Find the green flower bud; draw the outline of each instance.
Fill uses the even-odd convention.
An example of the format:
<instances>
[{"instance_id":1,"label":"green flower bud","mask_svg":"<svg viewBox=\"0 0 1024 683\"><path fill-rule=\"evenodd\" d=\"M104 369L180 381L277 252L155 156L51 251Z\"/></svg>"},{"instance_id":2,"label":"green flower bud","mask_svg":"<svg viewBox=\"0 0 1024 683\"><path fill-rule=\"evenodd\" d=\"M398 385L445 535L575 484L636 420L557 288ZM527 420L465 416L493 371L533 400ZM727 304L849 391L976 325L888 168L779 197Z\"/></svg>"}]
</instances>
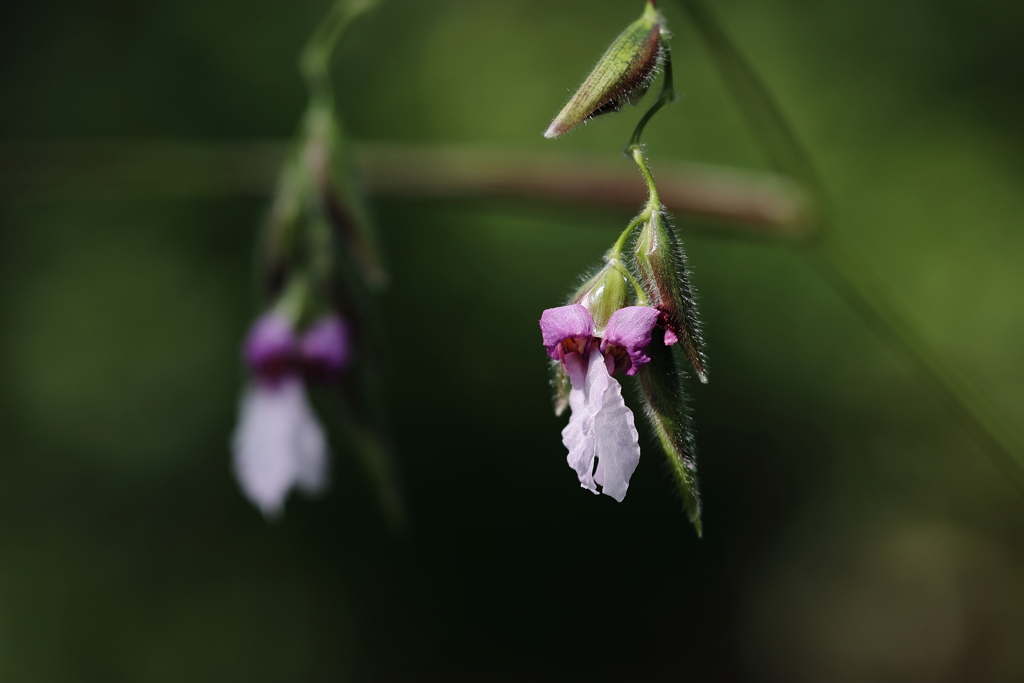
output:
<instances>
[{"instance_id":1,"label":"green flower bud","mask_svg":"<svg viewBox=\"0 0 1024 683\"><path fill-rule=\"evenodd\" d=\"M544 134L545 138L553 138L563 134L581 122L602 114L619 111L625 102L635 104L646 92L661 58L660 39L664 24L661 14L656 10L654 0L648 0L644 13L640 18L628 26L611 45L579 89L554 120Z\"/></svg>"},{"instance_id":2,"label":"green flower bud","mask_svg":"<svg viewBox=\"0 0 1024 683\"><path fill-rule=\"evenodd\" d=\"M594 320L595 330L599 332L604 329L613 313L621 308L629 305L629 285L621 269L621 261L615 259L608 262L594 277L589 280L576 292L571 303L583 305L591 314Z\"/></svg>"},{"instance_id":3,"label":"green flower bud","mask_svg":"<svg viewBox=\"0 0 1024 683\"><path fill-rule=\"evenodd\" d=\"M694 525L699 537L702 533L701 507L696 474L696 450L680 376L672 349L663 343L664 330L655 329L652 341L645 350L651 360L637 371L646 404L646 412L664 450L671 473L691 521Z\"/></svg>"},{"instance_id":4,"label":"green flower bud","mask_svg":"<svg viewBox=\"0 0 1024 683\"><path fill-rule=\"evenodd\" d=\"M649 220L642 226L634 248L635 265L643 287L651 301L651 305L664 313L666 326L665 343L671 345L678 341L702 383L707 383L704 348L693 293L689 283L685 256L680 242L661 210L653 211Z\"/></svg>"}]
</instances>

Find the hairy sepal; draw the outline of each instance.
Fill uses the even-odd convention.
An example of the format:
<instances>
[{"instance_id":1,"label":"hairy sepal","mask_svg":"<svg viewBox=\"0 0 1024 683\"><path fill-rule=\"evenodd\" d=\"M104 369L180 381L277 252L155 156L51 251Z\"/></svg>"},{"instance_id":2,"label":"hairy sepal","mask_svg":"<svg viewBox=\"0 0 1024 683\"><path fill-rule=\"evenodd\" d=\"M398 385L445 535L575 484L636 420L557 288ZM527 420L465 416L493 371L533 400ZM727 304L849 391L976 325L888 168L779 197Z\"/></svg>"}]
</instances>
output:
<instances>
[{"instance_id":1,"label":"hairy sepal","mask_svg":"<svg viewBox=\"0 0 1024 683\"><path fill-rule=\"evenodd\" d=\"M696 470L696 450L686 398L682 383L682 373L678 367L672 348L663 344L663 330L657 329L646 352L652 360L639 370L638 375L642 392L646 405L646 414L657 435L665 454L669 468L688 515L699 537L702 533L701 509Z\"/></svg>"},{"instance_id":2,"label":"hairy sepal","mask_svg":"<svg viewBox=\"0 0 1024 683\"><path fill-rule=\"evenodd\" d=\"M693 290L690 284L685 254L681 242L662 211L655 211L641 229L634 248L634 263L643 287L651 301L651 305L662 311L666 318L666 326L678 339L681 349L692 365L701 383L707 383L705 347L701 332Z\"/></svg>"}]
</instances>

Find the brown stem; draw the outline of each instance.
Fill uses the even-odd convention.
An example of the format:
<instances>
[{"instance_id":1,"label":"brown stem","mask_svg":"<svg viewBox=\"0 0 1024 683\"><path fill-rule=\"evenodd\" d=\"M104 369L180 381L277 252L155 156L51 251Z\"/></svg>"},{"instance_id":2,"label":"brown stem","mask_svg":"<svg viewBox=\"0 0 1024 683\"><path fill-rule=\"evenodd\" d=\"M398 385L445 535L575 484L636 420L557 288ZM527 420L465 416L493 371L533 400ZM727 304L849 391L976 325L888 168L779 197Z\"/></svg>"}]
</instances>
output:
<instances>
[{"instance_id":1,"label":"brown stem","mask_svg":"<svg viewBox=\"0 0 1024 683\"><path fill-rule=\"evenodd\" d=\"M236 142L82 140L1 144L0 149L0 203L134 199L176 199L269 194L287 147L285 142L266 140ZM519 152L495 147L407 146L362 143L355 150L356 165L367 191L378 197L415 198L503 198L637 209L646 201L646 189L627 160L580 154ZM677 216L710 219L709 229L768 238L802 238L811 224L810 203L795 184L778 175L675 162L656 165L662 200Z\"/></svg>"}]
</instances>

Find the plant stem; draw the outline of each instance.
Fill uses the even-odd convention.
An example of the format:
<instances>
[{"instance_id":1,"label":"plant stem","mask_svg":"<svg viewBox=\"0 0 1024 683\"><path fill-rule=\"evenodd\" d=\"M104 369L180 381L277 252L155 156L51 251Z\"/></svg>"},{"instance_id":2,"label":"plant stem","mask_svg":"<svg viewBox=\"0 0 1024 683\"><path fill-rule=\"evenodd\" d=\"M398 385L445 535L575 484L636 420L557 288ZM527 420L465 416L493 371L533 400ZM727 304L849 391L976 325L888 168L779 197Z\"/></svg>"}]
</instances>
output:
<instances>
[{"instance_id":1,"label":"plant stem","mask_svg":"<svg viewBox=\"0 0 1024 683\"><path fill-rule=\"evenodd\" d=\"M645 180L648 189L649 197L646 211L660 211L662 207L656 186L639 143L633 143L627 148L627 152L638 166Z\"/></svg>"},{"instance_id":2,"label":"plant stem","mask_svg":"<svg viewBox=\"0 0 1024 683\"><path fill-rule=\"evenodd\" d=\"M0 204L26 204L52 202L155 201L267 196L289 147L281 140L204 141L198 140L107 140L0 142ZM527 201L632 210L646 200L646 190L635 182L635 171L602 156L559 152L534 153L496 147L422 146L353 143L355 169L368 193L377 197L437 200L515 199L518 206ZM660 194L678 216L700 219L696 227L711 234L770 240L799 240L805 234L809 212L805 194L791 181L773 174L674 162L661 162L658 167Z\"/></svg>"},{"instance_id":3,"label":"plant stem","mask_svg":"<svg viewBox=\"0 0 1024 683\"><path fill-rule=\"evenodd\" d=\"M635 128L627 148L639 146L644 128L657 112L667 104L675 99L670 49L666 41L662 40L660 46L662 53L664 76L662 88L656 101L640 120Z\"/></svg>"},{"instance_id":4,"label":"plant stem","mask_svg":"<svg viewBox=\"0 0 1024 683\"><path fill-rule=\"evenodd\" d=\"M336 0L323 18L306 44L300 59L300 69L306 82L311 101L327 105L333 105L333 88L329 72L331 59L344 32L354 20L377 4L380 0Z\"/></svg>"}]
</instances>

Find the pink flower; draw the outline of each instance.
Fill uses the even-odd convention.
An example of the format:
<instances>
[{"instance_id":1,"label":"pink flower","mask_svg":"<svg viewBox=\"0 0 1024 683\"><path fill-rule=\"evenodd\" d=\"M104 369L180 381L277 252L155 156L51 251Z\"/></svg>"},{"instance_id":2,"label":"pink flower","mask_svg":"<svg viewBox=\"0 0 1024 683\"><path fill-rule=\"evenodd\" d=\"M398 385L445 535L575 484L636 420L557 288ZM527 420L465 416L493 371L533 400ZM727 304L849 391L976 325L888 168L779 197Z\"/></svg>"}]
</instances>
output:
<instances>
[{"instance_id":1,"label":"pink flower","mask_svg":"<svg viewBox=\"0 0 1024 683\"><path fill-rule=\"evenodd\" d=\"M279 516L293 487L313 495L326 487L328 479L328 455L327 440L322 427L308 400L304 378L329 381L338 378L350 360L350 347L347 327L340 317L332 315L319 319L300 335L289 318L279 311L271 310L260 317L253 325L246 340L243 353L252 378L242 398L238 423L232 441L234 472L246 497L268 517Z\"/></svg>"},{"instance_id":2,"label":"pink flower","mask_svg":"<svg viewBox=\"0 0 1024 683\"><path fill-rule=\"evenodd\" d=\"M602 492L621 502L625 496L630 478L638 463L640 452L633 414L625 405L620 386L612 375L620 370L631 376L650 360L644 352L660 314L657 309L639 306L626 307L613 312L602 335L595 334L593 317L583 305L573 305L544 310L540 323L543 341L551 358L562 362L571 383L569 406L572 412L569 423L562 432L563 443L569 451L567 462L577 473L581 486L595 493Z\"/></svg>"},{"instance_id":3,"label":"pink flower","mask_svg":"<svg viewBox=\"0 0 1024 683\"><path fill-rule=\"evenodd\" d=\"M326 487L328 479L328 453L326 436L308 401L304 384L298 377L291 375L272 385L257 381L250 383L242 397L239 421L232 440L234 472L245 495L268 518L278 517L283 510L285 500L293 487L310 494L318 493Z\"/></svg>"}]
</instances>

